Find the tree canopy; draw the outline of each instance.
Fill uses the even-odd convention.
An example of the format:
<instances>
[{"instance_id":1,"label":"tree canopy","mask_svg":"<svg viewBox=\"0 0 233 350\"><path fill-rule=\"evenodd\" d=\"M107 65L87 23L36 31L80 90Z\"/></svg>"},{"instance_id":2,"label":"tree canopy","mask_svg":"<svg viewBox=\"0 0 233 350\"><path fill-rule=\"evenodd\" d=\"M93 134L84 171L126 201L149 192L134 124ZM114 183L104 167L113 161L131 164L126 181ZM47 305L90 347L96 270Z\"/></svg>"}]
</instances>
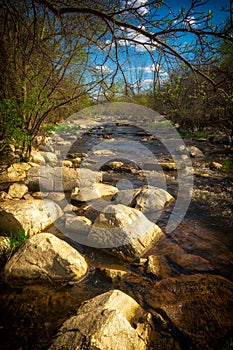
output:
<instances>
[{"instance_id":1,"label":"tree canopy","mask_svg":"<svg viewBox=\"0 0 233 350\"><path fill-rule=\"evenodd\" d=\"M203 114L203 118L208 118L210 105L216 116L226 114L229 122L232 99L232 26L232 1L227 2L222 6L223 20L219 20L212 8L212 0L195 0L185 1L185 5L179 5L169 0L89 0L85 1L61 0L1 0L0 51L1 58L0 71L0 111L1 115L0 130L2 149L8 143L15 143L25 158L30 152L30 144L45 121L55 122L65 118L74 110L82 108L96 102L98 98L111 100L125 96L135 98L135 95L143 94L162 103L164 111L173 116L178 114L181 120L183 116L191 113ZM151 79L142 78L147 71L153 75ZM149 102L153 108L157 108L156 102Z\"/></svg>"}]
</instances>

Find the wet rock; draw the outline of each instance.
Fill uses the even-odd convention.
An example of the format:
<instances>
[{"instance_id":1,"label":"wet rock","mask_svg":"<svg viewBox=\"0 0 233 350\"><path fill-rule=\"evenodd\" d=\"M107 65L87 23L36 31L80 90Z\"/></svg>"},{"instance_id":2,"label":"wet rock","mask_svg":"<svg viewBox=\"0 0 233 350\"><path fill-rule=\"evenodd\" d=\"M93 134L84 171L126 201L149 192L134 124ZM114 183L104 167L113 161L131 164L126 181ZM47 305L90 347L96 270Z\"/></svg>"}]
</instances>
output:
<instances>
[{"instance_id":1,"label":"wet rock","mask_svg":"<svg viewBox=\"0 0 233 350\"><path fill-rule=\"evenodd\" d=\"M0 191L0 201L3 201L7 199L12 199L10 195L6 192L4 191Z\"/></svg>"},{"instance_id":2,"label":"wet rock","mask_svg":"<svg viewBox=\"0 0 233 350\"><path fill-rule=\"evenodd\" d=\"M29 190L33 192L37 192L43 189L43 191L52 191L54 182L53 179L53 169L49 166L48 166L42 165L44 166L30 168L28 172L27 173L27 183Z\"/></svg>"},{"instance_id":3,"label":"wet rock","mask_svg":"<svg viewBox=\"0 0 233 350\"><path fill-rule=\"evenodd\" d=\"M65 198L65 193L63 192L50 192L47 197L49 199L56 202L60 202L64 200Z\"/></svg>"},{"instance_id":4,"label":"wet rock","mask_svg":"<svg viewBox=\"0 0 233 350\"><path fill-rule=\"evenodd\" d=\"M45 163L45 159L41 153L37 151L33 150L32 151L30 157L30 161L37 164L43 164Z\"/></svg>"},{"instance_id":5,"label":"wet rock","mask_svg":"<svg viewBox=\"0 0 233 350\"><path fill-rule=\"evenodd\" d=\"M97 266L97 270L101 271L102 274L106 277L113 281L123 279L121 278L129 272L127 271L122 269L122 267L115 268L111 268L107 266L103 266L99 265L101 266Z\"/></svg>"},{"instance_id":6,"label":"wet rock","mask_svg":"<svg viewBox=\"0 0 233 350\"><path fill-rule=\"evenodd\" d=\"M117 161L111 161L113 162L109 162L103 165L101 168L103 171L113 170L117 170L121 169L121 168L124 164L123 162Z\"/></svg>"},{"instance_id":7,"label":"wet rock","mask_svg":"<svg viewBox=\"0 0 233 350\"><path fill-rule=\"evenodd\" d=\"M45 191L56 192L67 191L71 191L78 183L77 174L76 170L72 168L62 167L57 167L53 168L47 165L46 166L42 166L38 167L34 167L29 170L27 174L27 183L30 190L34 192L42 190Z\"/></svg>"},{"instance_id":8,"label":"wet rock","mask_svg":"<svg viewBox=\"0 0 233 350\"><path fill-rule=\"evenodd\" d=\"M70 168L74 165L73 164L70 160L63 160L62 162L62 166L64 166Z\"/></svg>"},{"instance_id":9,"label":"wet rock","mask_svg":"<svg viewBox=\"0 0 233 350\"><path fill-rule=\"evenodd\" d=\"M45 152L44 151L43 156L46 162L52 163L56 163L58 160L57 155L55 153L51 152Z\"/></svg>"},{"instance_id":10,"label":"wet rock","mask_svg":"<svg viewBox=\"0 0 233 350\"><path fill-rule=\"evenodd\" d=\"M219 341L223 338L232 330L233 322L232 314L233 302L233 283L222 277L211 275L202 275L198 274L189 276L182 276L174 278L169 278L155 283L152 287L150 291L146 293L146 301L152 309L159 309L165 313L167 317L172 323L181 333L182 339L186 339L186 348L205 349L210 350L219 348Z\"/></svg>"},{"instance_id":11,"label":"wet rock","mask_svg":"<svg viewBox=\"0 0 233 350\"><path fill-rule=\"evenodd\" d=\"M175 263L177 266L187 271L203 272L207 272L209 273L214 271L215 270L208 260L201 257L197 255L190 254L186 254L182 249L177 247L177 249L173 249L173 251L169 254L169 258L171 262Z\"/></svg>"},{"instance_id":12,"label":"wet rock","mask_svg":"<svg viewBox=\"0 0 233 350\"><path fill-rule=\"evenodd\" d=\"M5 190L7 188L8 184L8 183L24 181L26 178L26 172L30 167L31 166L27 163L14 163L8 168L4 171L0 173L0 180L1 188ZM4 184L5 182L6 186Z\"/></svg>"},{"instance_id":13,"label":"wet rock","mask_svg":"<svg viewBox=\"0 0 233 350\"><path fill-rule=\"evenodd\" d=\"M189 146L188 145L187 150L189 153L191 157L198 158L203 158L206 156L203 153L198 147L194 146Z\"/></svg>"},{"instance_id":14,"label":"wet rock","mask_svg":"<svg viewBox=\"0 0 233 350\"><path fill-rule=\"evenodd\" d=\"M136 209L128 207L124 205L119 204L115 205L110 205L106 207L104 212L99 215L95 221L91 230L87 238L87 245L102 248L108 248L108 251L115 255L119 256L125 259L135 259L140 257L146 250L152 242L155 243L164 235L160 228L155 224L147 219L145 215Z\"/></svg>"},{"instance_id":15,"label":"wet rock","mask_svg":"<svg viewBox=\"0 0 233 350\"><path fill-rule=\"evenodd\" d=\"M41 282L63 282L73 280L78 280L84 276L87 272L88 266L83 256L76 250L69 245L69 244L49 233L40 233L28 239L17 251L10 259L5 266L3 273L3 277L6 282L22 283Z\"/></svg>"},{"instance_id":16,"label":"wet rock","mask_svg":"<svg viewBox=\"0 0 233 350\"><path fill-rule=\"evenodd\" d=\"M132 206L141 211L151 220L156 221L159 217L166 204L175 199L166 191L162 189L157 187L150 186L144 185L141 189L137 191L134 198L132 202Z\"/></svg>"},{"instance_id":17,"label":"wet rock","mask_svg":"<svg viewBox=\"0 0 233 350\"><path fill-rule=\"evenodd\" d=\"M71 161L75 160L73 159L80 160L80 163L82 159L86 157L87 154L86 153L82 153L78 152L80 153L69 153L67 157L71 159L73 160Z\"/></svg>"},{"instance_id":18,"label":"wet rock","mask_svg":"<svg viewBox=\"0 0 233 350\"><path fill-rule=\"evenodd\" d=\"M31 235L39 232L52 224L58 218L63 215L63 213L59 206L55 203L49 200L40 200L32 199L30 200L7 200L3 202L0 202L0 225L1 229L5 232L11 232L17 233L18 231L23 229Z\"/></svg>"},{"instance_id":19,"label":"wet rock","mask_svg":"<svg viewBox=\"0 0 233 350\"><path fill-rule=\"evenodd\" d=\"M217 135L218 134L214 135L213 135L209 137L208 141L212 143L213 144L227 145L231 145L232 141L231 137L228 135L221 134Z\"/></svg>"},{"instance_id":20,"label":"wet rock","mask_svg":"<svg viewBox=\"0 0 233 350\"><path fill-rule=\"evenodd\" d=\"M178 169L178 164L174 162L159 162L159 163L163 170L168 171L173 171Z\"/></svg>"},{"instance_id":21,"label":"wet rock","mask_svg":"<svg viewBox=\"0 0 233 350\"><path fill-rule=\"evenodd\" d=\"M9 237L1 236L0 237L0 266L4 265L6 263L7 257L8 254L10 250L10 246L11 246Z\"/></svg>"},{"instance_id":22,"label":"wet rock","mask_svg":"<svg viewBox=\"0 0 233 350\"><path fill-rule=\"evenodd\" d=\"M87 218L83 216L70 216L68 215L66 219L65 226L67 230L74 231L83 232L87 234L88 234L91 228L92 222Z\"/></svg>"},{"instance_id":23,"label":"wet rock","mask_svg":"<svg viewBox=\"0 0 233 350\"><path fill-rule=\"evenodd\" d=\"M208 260L196 255L191 254L187 254L185 250L179 245L174 242L164 235L165 236L161 237L157 245L153 249L153 255L159 258L161 268L163 272L161 275L162 278L170 277L179 274L186 274L189 272L207 272L209 273L214 271L214 267Z\"/></svg>"},{"instance_id":24,"label":"wet rock","mask_svg":"<svg viewBox=\"0 0 233 350\"><path fill-rule=\"evenodd\" d=\"M88 187L76 188L72 191L71 195L71 199L74 200L78 201L83 202L94 200L105 196L111 196L115 195L118 191L116 187L109 185L101 183L97 183L93 185Z\"/></svg>"},{"instance_id":25,"label":"wet rock","mask_svg":"<svg viewBox=\"0 0 233 350\"><path fill-rule=\"evenodd\" d=\"M90 169L86 168L79 168L77 169L78 179L78 187L81 188L85 188L91 186L92 186L96 183L97 183L101 182L103 177L102 172L98 171L94 171Z\"/></svg>"},{"instance_id":26,"label":"wet rock","mask_svg":"<svg viewBox=\"0 0 233 350\"><path fill-rule=\"evenodd\" d=\"M151 255L149 256L148 256L146 272L155 276L159 279L166 278L170 276L171 276L171 270L167 261L165 257L163 256L157 256Z\"/></svg>"},{"instance_id":27,"label":"wet rock","mask_svg":"<svg viewBox=\"0 0 233 350\"><path fill-rule=\"evenodd\" d=\"M124 293L118 290L112 290L85 302L80 307L76 315L65 321L59 330L55 340L49 350L68 350L72 349L105 350L126 350L130 349L135 350L148 350L153 348L150 345L150 338L153 327L151 320L151 315L143 310L136 301Z\"/></svg>"},{"instance_id":28,"label":"wet rock","mask_svg":"<svg viewBox=\"0 0 233 350\"><path fill-rule=\"evenodd\" d=\"M50 192L46 192L36 191L38 192L34 192L31 194L34 199L43 199L48 197L49 193Z\"/></svg>"},{"instance_id":29,"label":"wet rock","mask_svg":"<svg viewBox=\"0 0 233 350\"><path fill-rule=\"evenodd\" d=\"M209 166L211 168L209 169L216 170L220 170L222 168L222 164L217 162L211 162Z\"/></svg>"},{"instance_id":30,"label":"wet rock","mask_svg":"<svg viewBox=\"0 0 233 350\"><path fill-rule=\"evenodd\" d=\"M28 187L24 184L15 183L10 186L8 191L8 195L13 198L17 198L20 199L24 197L24 196L28 191Z\"/></svg>"}]
</instances>

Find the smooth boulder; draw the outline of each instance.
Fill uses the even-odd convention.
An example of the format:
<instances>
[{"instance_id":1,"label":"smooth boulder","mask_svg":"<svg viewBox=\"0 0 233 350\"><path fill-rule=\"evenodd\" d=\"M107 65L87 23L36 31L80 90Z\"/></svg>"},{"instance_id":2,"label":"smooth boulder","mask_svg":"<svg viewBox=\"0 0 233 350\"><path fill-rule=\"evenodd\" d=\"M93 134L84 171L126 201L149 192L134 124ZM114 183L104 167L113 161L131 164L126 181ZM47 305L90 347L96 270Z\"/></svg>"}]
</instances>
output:
<instances>
[{"instance_id":1,"label":"smooth boulder","mask_svg":"<svg viewBox=\"0 0 233 350\"><path fill-rule=\"evenodd\" d=\"M88 235L86 243L87 245L101 248L106 248L113 254L126 259L132 259L140 257L146 250L152 242L156 242L164 235L160 228L155 224L147 219L145 215L137 209L131 208L121 204L111 205L106 207L104 212L99 215L95 221Z\"/></svg>"},{"instance_id":2,"label":"smooth boulder","mask_svg":"<svg viewBox=\"0 0 233 350\"><path fill-rule=\"evenodd\" d=\"M72 168L65 167L57 167L53 168L48 165L42 165L39 167L34 167L30 169L27 173L27 181L29 189L34 192L38 191L55 192L72 191L72 189L76 187L78 183L77 174L76 170Z\"/></svg>"},{"instance_id":3,"label":"smooth boulder","mask_svg":"<svg viewBox=\"0 0 233 350\"><path fill-rule=\"evenodd\" d=\"M132 203L135 208L143 212L149 219L156 222L160 215L167 203L168 203L175 199L166 191L164 189L152 186L145 185L136 193Z\"/></svg>"},{"instance_id":4,"label":"smooth boulder","mask_svg":"<svg viewBox=\"0 0 233 350\"><path fill-rule=\"evenodd\" d=\"M113 196L118 192L118 188L107 184L99 183L94 183L96 184L87 187L83 187L79 188L77 187L72 191L71 195L71 199L74 200L82 202L91 201L106 196Z\"/></svg>"},{"instance_id":5,"label":"smooth boulder","mask_svg":"<svg viewBox=\"0 0 233 350\"><path fill-rule=\"evenodd\" d=\"M232 314L233 304L233 283L230 281L220 276L207 274L197 274L193 275L187 275L164 279L152 285L150 290L145 292L145 300L148 306L153 310L160 310L161 314L165 316L170 322L168 329L171 325L179 331L183 341L186 340L186 349L204 349L209 350L222 348L220 344L223 339L232 332L233 322Z\"/></svg>"},{"instance_id":6,"label":"smooth boulder","mask_svg":"<svg viewBox=\"0 0 233 350\"><path fill-rule=\"evenodd\" d=\"M79 349L98 350L145 350L152 349L150 340L153 327L150 313L145 312L135 300L126 294L118 290L110 290L110 291L100 295L81 304L76 315L65 321L59 330L54 341L48 350L75 350Z\"/></svg>"},{"instance_id":7,"label":"smooth boulder","mask_svg":"<svg viewBox=\"0 0 233 350\"><path fill-rule=\"evenodd\" d=\"M8 195L13 198L17 198L19 199L23 198L26 193L28 192L28 188L25 184L15 183L11 185L10 186L8 191Z\"/></svg>"},{"instance_id":8,"label":"smooth boulder","mask_svg":"<svg viewBox=\"0 0 233 350\"><path fill-rule=\"evenodd\" d=\"M31 235L39 232L45 229L52 224L56 220L63 215L63 212L57 204L49 200L26 199L24 200L6 200L0 203L0 225L2 232L9 233L9 232L18 233L21 229L27 232Z\"/></svg>"},{"instance_id":9,"label":"smooth boulder","mask_svg":"<svg viewBox=\"0 0 233 350\"><path fill-rule=\"evenodd\" d=\"M88 266L83 256L66 242L49 233L40 233L29 238L10 259L5 266L3 273L3 277L6 282L23 283L44 282L64 282L72 280L78 280L87 274Z\"/></svg>"}]
</instances>

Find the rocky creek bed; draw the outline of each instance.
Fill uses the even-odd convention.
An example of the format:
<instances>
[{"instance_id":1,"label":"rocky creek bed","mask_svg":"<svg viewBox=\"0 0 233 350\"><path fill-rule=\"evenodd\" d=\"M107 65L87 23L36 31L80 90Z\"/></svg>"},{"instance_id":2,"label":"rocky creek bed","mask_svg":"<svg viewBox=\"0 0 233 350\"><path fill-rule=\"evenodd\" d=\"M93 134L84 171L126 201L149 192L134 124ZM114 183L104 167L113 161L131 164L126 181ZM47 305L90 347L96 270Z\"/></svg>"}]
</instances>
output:
<instances>
[{"instance_id":1,"label":"rocky creek bed","mask_svg":"<svg viewBox=\"0 0 233 350\"><path fill-rule=\"evenodd\" d=\"M62 149L65 145L70 150L61 167L54 149L44 151L37 147L29 164L14 164L1 172L1 230L7 231L8 226L29 230L31 238L9 256L2 242L1 250L2 268L0 286L0 348L5 350L22 349L168 349L231 349L233 341L232 334L233 317L232 232L232 168L225 170L220 166L227 160L232 162L231 145L220 139L185 139L194 169L194 185L191 204L185 216L174 231L166 233L167 222L173 210L179 189L176 165L171 156L158 139L144 130L121 123L93 128L79 136L74 144L71 134L55 142ZM148 185L146 173L154 170L150 168L150 160L143 174L137 163L108 151L97 150L94 158L89 157L86 163L82 186L85 190L83 199L77 179L77 171L90 150L102 141L120 138L143 143L158 160L166 180L166 191ZM135 229L136 236L135 240L126 240L126 245L107 248L114 238L109 234L107 247L100 247L98 241L104 226L105 232L111 232L114 222L117 227L117 234L129 237ZM97 211L103 197L114 207L110 213ZM101 168L96 171L96 156L101 153L105 160ZM41 197L48 204L49 212L47 218L41 207ZM95 192L89 191L93 176L99 185ZM59 169L63 169L62 186L65 192L59 190ZM123 186L120 190L116 190L116 185L120 180ZM154 212L147 212L147 207L157 208ZM156 226L150 215L156 215ZM46 170L38 175L38 168ZM26 212L30 219L24 220ZM39 187L39 176L42 180Z\"/></svg>"}]
</instances>

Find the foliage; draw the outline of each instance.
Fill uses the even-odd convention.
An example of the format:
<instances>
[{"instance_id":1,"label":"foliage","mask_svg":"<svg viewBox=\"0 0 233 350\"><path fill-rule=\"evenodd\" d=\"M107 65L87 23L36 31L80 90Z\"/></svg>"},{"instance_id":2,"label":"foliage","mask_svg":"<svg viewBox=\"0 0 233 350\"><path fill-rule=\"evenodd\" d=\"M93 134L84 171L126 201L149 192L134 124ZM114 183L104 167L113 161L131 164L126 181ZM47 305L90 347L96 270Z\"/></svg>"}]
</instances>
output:
<instances>
[{"instance_id":1,"label":"foliage","mask_svg":"<svg viewBox=\"0 0 233 350\"><path fill-rule=\"evenodd\" d=\"M39 0L3 0L0 9L0 106L1 120L0 125L1 149L12 143L16 146L22 158L28 159L32 142L37 134L43 131L46 125L59 123L75 112L96 103L106 101L128 101L146 105L165 115L176 123L189 129L198 130L209 124L219 124L228 129L232 128L232 74L232 19L226 24L221 23L213 24L213 12L201 7L212 1L190 0L188 7L180 6L171 9L169 1L152 0L147 2L141 1L92 0L75 2L71 0L61 1ZM154 78L150 79L152 89L145 85L145 66ZM229 8L224 8L225 13L232 14Z\"/></svg>"},{"instance_id":2,"label":"foliage","mask_svg":"<svg viewBox=\"0 0 233 350\"><path fill-rule=\"evenodd\" d=\"M19 231L15 234L11 232L10 233L9 237L10 241L10 249L13 250L19 246L23 243L29 238L29 234L22 229L23 230L17 230Z\"/></svg>"},{"instance_id":3,"label":"foliage","mask_svg":"<svg viewBox=\"0 0 233 350\"><path fill-rule=\"evenodd\" d=\"M224 172L230 172L228 171L233 170L233 162L231 160L227 159L225 161L224 159L224 163L223 161L221 168L219 169Z\"/></svg>"},{"instance_id":4,"label":"foliage","mask_svg":"<svg viewBox=\"0 0 233 350\"><path fill-rule=\"evenodd\" d=\"M0 103L0 113L1 117L0 124L0 133L1 139L5 140L4 146L14 145L19 149L23 148L25 144L27 146L30 142L30 136L27 129L23 129L23 121L22 112L20 107L14 97L11 99L3 99Z\"/></svg>"},{"instance_id":5,"label":"foliage","mask_svg":"<svg viewBox=\"0 0 233 350\"><path fill-rule=\"evenodd\" d=\"M10 234L2 233L1 234L1 235L9 238L10 246L9 250L9 254L10 254L22 244L29 238L29 234L23 229L18 229L18 230L15 234L11 229L9 233Z\"/></svg>"},{"instance_id":6,"label":"foliage","mask_svg":"<svg viewBox=\"0 0 233 350\"><path fill-rule=\"evenodd\" d=\"M64 29L56 18L37 2L30 0L12 0L4 2L4 4L0 9L0 53L1 57L0 70L0 112L1 116L0 133L2 149L9 144L13 144L17 147L19 155L24 159L28 159L30 151L31 143L40 130L41 126L45 126L45 120L54 120L64 119L69 116L75 106L76 110L82 108L76 104L84 106L88 103L87 91L83 87L85 83L84 74L87 61L87 55L84 48L80 43L80 38L77 32L78 25L77 21L65 22Z\"/></svg>"},{"instance_id":7,"label":"foliage","mask_svg":"<svg viewBox=\"0 0 233 350\"><path fill-rule=\"evenodd\" d=\"M191 132L193 131L184 131L186 132L182 132L182 136L187 137L201 138L205 138L209 135L205 132L201 131Z\"/></svg>"},{"instance_id":8,"label":"foliage","mask_svg":"<svg viewBox=\"0 0 233 350\"><path fill-rule=\"evenodd\" d=\"M48 134L52 134L55 133L59 135L70 133L75 133L75 132L80 130L80 127L78 126L70 125L66 123L62 123L60 124L48 124L45 126L45 130L46 130Z\"/></svg>"}]
</instances>

